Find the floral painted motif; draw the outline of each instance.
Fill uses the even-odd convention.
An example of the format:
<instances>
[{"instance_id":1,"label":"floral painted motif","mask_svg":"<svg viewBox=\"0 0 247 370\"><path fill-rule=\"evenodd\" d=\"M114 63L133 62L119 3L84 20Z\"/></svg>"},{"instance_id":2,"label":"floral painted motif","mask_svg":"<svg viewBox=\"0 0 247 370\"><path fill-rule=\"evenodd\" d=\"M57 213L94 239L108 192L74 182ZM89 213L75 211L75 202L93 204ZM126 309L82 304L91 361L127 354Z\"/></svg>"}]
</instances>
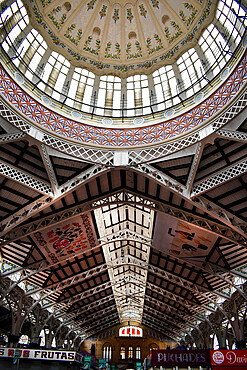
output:
<instances>
[{"instance_id":1,"label":"floral painted motif","mask_svg":"<svg viewBox=\"0 0 247 370\"><path fill-rule=\"evenodd\" d=\"M144 6L145 5L141 4L139 5L140 13L140 14L146 18L147 11Z\"/></svg>"},{"instance_id":2,"label":"floral painted motif","mask_svg":"<svg viewBox=\"0 0 247 370\"><path fill-rule=\"evenodd\" d=\"M120 45L117 41L115 44L115 54L111 53L110 52L112 44L110 41L107 44L107 45L105 49L105 58L118 59L120 59L121 51Z\"/></svg>"},{"instance_id":3,"label":"floral painted motif","mask_svg":"<svg viewBox=\"0 0 247 370\"><path fill-rule=\"evenodd\" d=\"M105 16L106 16L106 14L107 6L105 5L103 5L102 8L99 13L101 18Z\"/></svg>"},{"instance_id":4,"label":"floral painted motif","mask_svg":"<svg viewBox=\"0 0 247 370\"><path fill-rule=\"evenodd\" d=\"M136 51L137 49L136 53L131 53L132 46L131 42L128 42L127 45L126 51L127 59L131 59L141 57L142 55L142 51L141 46L139 41L135 41Z\"/></svg>"},{"instance_id":5,"label":"floral painted motif","mask_svg":"<svg viewBox=\"0 0 247 370\"><path fill-rule=\"evenodd\" d=\"M159 8L159 0L151 0L153 7L155 7Z\"/></svg>"},{"instance_id":6,"label":"floral painted motif","mask_svg":"<svg viewBox=\"0 0 247 370\"><path fill-rule=\"evenodd\" d=\"M149 36L146 40L146 43L148 51L149 56L150 55L164 48L163 47L162 41L158 34L154 34L154 38L156 41L157 45L153 47L152 44L151 39Z\"/></svg>"},{"instance_id":7,"label":"floral painted motif","mask_svg":"<svg viewBox=\"0 0 247 370\"><path fill-rule=\"evenodd\" d=\"M56 14L60 12L62 8L61 6L58 6L52 10L48 13L48 17L50 18L57 29L59 30L64 23L67 17L66 13L63 13L60 19L58 21L55 17Z\"/></svg>"},{"instance_id":8,"label":"floral painted motif","mask_svg":"<svg viewBox=\"0 0 247 370\"><path fill-rule=\"evenodd\" d=\"M127 8L127 18L130 22L130 24L132 20L134 16L133 16L131 8Z\"/></svg>"},{"instance_id":9,"label":"floral painted motif","mask_svg":"<svg viewBox=\"0 0 247 370\"><path fill-rule=\"evenodd\" d=\"M91 0L86 4L88 5L88 9L87 10L95 8L94 7L94 5L97 0Z\"/></svg>"},{"instance_id":10,"label":"floral painted motif","mask_svg":"<svg viewBox=\"0 0 247 370\"><path fill-rule=\"evenodd\" d=\"M172 35L170 31L168 26L165 26L164 31L165 31L165 35L168 40L169 43L171 43L183 33L181 29L178 24L174 21L172 21L170 22L172 27L174 28L176 32Z\"/></svg>"},{"instance_id":11,"label":"floral painted motif","mask_svg":"<svg viewBox=\"0 0 247 370\"><path fill-rule=\"evenodd\" d=\"M45 7L49 4L50 4L52 0L41 0L41 3L43 7Z\"/></svg>"},{"instance_id":12,"label":"floral painted motif","mask_svg":"<svg viewBox=\"0 0 247 370\"><path fill-rule=\"evenodd\" d=\"M35 16L35 18L38 23L38 24L42 25L44 29L47 29L48 27L46 23L45 21L44 23L42 16L39 12L36 6L34 4L33 8Z\"/></svg>"},{"instance_id":13,"label":"floral painted motif","mask_svg":"<svg viewBox=\"0 0 247 370\"><path fill-rule=\"evenodd\" d=\"M66 45L60 41L60 39L54 34L53 33L51 30L48 30L48 34L49 34L54 44L55 44L62 47L62 48L66 48Z\"/></svg>"},{"instance_id":14,"label":"floral painted motif","mask_svg":"<svg viewBox=\"0 0 247 370\"><path fill-rule=\"evenodd\" d=\"M75 37L74 35L73 37L72 32L76 27L76 25L75 24L71 24L70 28L69 26L64 35L67 38L73 43L77 46L78 45L80 40L81 40L82 34L82 29L79 29Z\"/></svg>"},{"instance_id":15,"label":"floral painted motif","mask_svg":"<svg viewBox=\"0 0 247 370\"><path fill-rule=\"evenodd\" d=\"M205 21L206 17L207 19L210 13L210 7L212 3L213 2L209 1L208 4L207 8L205 9L198 23L201 24Z\"/></svg>"},{"instance_id":16,"label":"floral painted motif","mask_svg":"<svg viewBox=\"0 0 247 370\"><path fill-rule=\"evenodd\" d=\"M90 46L91 42L93 38L90 34L85 42L83 49L84 50L89 52L95 55L98 55L99 54L100 46L100 39L96 39L95 44L95 49Z\"/></svg>"},{"instance_id":17,"label":"floral painted motif","mask_svg":"<svg viewBox=\"0 0 247 370\"><path fill-rule=\"evenodd\" d=\"M193 5L187 2L185 2L184 5L184 7L190 11L191 13L189 17L186 17L188 16L184 14L183 10L181 10L180 9L179 14L184 23L189 27L195 18L198 11Z\"/></svg>"},{"instance_id":18,"label":"floral painted motif","mask_svg":"<svg viewBox=\"0 0 247 370\"><path fill-rule=\"evenodd\" d=\"M114 8L116 9L114 9L114 14L112 18L113 18L114 22L116 23L117 20L119 20L119 9Z\"/></svg>"}]
</instances>

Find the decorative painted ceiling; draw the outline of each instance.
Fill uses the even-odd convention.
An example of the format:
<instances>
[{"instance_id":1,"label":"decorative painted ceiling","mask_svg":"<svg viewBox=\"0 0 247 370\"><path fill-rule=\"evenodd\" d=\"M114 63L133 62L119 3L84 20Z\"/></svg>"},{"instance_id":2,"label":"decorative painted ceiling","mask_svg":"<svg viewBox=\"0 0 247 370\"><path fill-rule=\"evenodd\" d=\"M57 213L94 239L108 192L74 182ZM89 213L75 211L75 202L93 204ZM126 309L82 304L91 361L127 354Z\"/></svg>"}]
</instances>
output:
<instances>
[{"instance_id":1,"label":"decorative painted ceiling","mask_svg":"<svg viewBox=\"0 0 247 370\"><path fill-rule=\"evenodd\" d=\"M25 4L33 26L41 32L52 48L57 47L57 51L76 64L96 71L107 67L110 74L113 70L124 73L128 68L149 70L150 65L159 63L170 62L183 51L190 48L198 40L199 36L213 18L217 2L209 0L191 0L187 1L181 0L132 0L128 2L121 0L82 0L63 1L59 0L25 0Z\"/></svg>"}]
</instances>

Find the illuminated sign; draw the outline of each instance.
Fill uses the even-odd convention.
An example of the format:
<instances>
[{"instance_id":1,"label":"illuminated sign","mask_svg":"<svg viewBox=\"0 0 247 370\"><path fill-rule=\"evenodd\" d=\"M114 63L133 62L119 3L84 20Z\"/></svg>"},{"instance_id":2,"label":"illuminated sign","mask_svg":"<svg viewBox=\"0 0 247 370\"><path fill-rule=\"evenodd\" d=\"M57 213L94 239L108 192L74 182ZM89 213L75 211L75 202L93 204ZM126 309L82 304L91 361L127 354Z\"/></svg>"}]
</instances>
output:
<instances>
[{"instance_id":1,"label":"illuminated sign","mask_svg":"<svg viewBox=\"0 0 247 370\"><path fill-rule=\"evenodd\" d=\"M132 326L127 326L119 329L119 336L136 337L142 337L142 329L138 327Z\"/></svg>"},{"instance_id":2,"label":"illuminated sign","mask_svg":"<svg viewBox=\"0 0 247 370\"><path fill-rule=\"evenodd\" d=\"M21 359L28 359L47 360L68 361L75 361L81 363L83 362L83 356L80 354L76 352L72 351L54 350L56 351L50 350L45 350L39 349L41 350L23 349L18 349L19 354L17 355ZM14 358L16 349L8 348L0 348L0 357L5 357Z\"/></svg>"},{"instance_id":3,"label":"illuminated sign","mask_svg":"<svg viewBox=\"0 0 247 370\"><path fill-rule=\"evenodd\" d=\"M219 367L219 370L221 370L221 367L235 367L233 368L239 367L243 367L247 368L247 350L210 350L211 362L211 364L215 367Z\"/></svg>"},{"instance_id":4,"label":"illuminated sign","mask_svg":"<svg viewBox=\"0 0 247 370\"><path fill-rule=\"evenodd\" d=\"M195 367L200 366L206 366L210 365L210 358L209 351L205 350L152 350L152 356L151 360L153 366L160 366L164 367L169 366L191 366Z\"/></svg>"}]
</instances>

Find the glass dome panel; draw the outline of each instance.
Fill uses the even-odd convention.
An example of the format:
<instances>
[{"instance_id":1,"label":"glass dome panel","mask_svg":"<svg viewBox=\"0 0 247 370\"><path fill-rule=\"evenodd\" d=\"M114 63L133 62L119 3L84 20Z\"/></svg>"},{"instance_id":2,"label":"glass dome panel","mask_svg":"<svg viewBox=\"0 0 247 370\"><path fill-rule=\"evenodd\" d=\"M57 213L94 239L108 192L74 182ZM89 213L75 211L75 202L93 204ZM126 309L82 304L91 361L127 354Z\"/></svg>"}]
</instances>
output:
<instances>
[{"instance_id":1,"label":"glass dome panel","mask_svg":"<svg viewBox=\"0 0 247 370\"><path fill-rule=\"evenodd\" d=\"M2 8L0 29L3 54L7 63L12 62L17 70L21 72L33 87L31 91L43 93L51 97L66 107L95 115L122 118L152 114L183 103L186 99L191 98L202 89L212 82L232 58L239 44L245 33L247 22L245 9L235 0L220 0L212 23L208 25L200 37L197 44L189 48L189 43L176 59L166 60L162 63L157 63L157 69L147 63L145 74L135 73L135 69L131 70L132 76L122 74L118 76L118 66L116 61L116 74L105 74L105 70L100 67L93 71L76 66L76 62L61 54L64 49L60 47L59 52L52 50L50 41L46 42L38 30L34 29L27 14L25 7L21 1L16 0L4 9L4 1L0 3ZM54 38L53 43L55 48L58 39ZM94 28L95 33L102 32Z\"/></svg>"}]
</instances>

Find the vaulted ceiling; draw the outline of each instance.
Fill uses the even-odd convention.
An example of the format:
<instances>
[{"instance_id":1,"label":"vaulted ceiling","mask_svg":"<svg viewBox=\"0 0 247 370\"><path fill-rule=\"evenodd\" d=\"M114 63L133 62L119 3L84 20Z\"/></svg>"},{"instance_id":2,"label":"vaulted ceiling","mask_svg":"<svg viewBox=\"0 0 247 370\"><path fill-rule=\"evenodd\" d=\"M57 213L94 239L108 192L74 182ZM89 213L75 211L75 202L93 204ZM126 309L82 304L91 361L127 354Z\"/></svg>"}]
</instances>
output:
<instances>
[{"instance_id":1,"label":"vaulted ceiling","mask_svg":"<svg viewBox=\"0 0 247 370\"><path fill-rule=\"evenodd\" d=\"M246 278L247 265L246 232L247 204L246 172L247 132L246 109L239 114L223 128L213 133L192 146L148 163L117 166L96 164L57 151L15 128L7 119L1 118L0 147L2 161L0 183L2 305L18 285L25 291L24 296L34 298L33 308L38 304L45 310L49 309L56 318L61 318L88 336L120 322L136 321L157 330L174 339L180 340L195 324L217 309L234 291L239 290Z\"/></svg>"}]
</instances>

